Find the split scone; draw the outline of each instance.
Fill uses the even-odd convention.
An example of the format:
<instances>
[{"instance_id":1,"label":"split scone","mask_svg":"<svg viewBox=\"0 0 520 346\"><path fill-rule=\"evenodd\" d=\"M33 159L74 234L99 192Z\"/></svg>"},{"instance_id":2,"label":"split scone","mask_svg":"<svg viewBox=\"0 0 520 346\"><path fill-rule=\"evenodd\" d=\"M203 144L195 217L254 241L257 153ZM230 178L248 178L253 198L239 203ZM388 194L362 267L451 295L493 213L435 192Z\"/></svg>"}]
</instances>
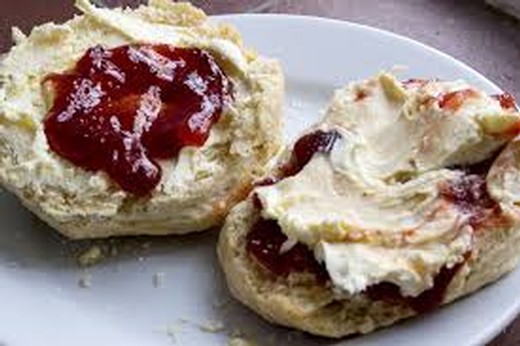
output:
<instances>
[{"instance_id":1,"label":"split scone","mask_svg":"<svg viewBox=\"0 0 520 346\"><path fill-rule=\"evenodd\" d=\"M183 233L202 230L221 223L230 208L246 196L254 179L264 174L266 164L281 147L282 133L280 116L283 94L283 76L279 63L243 48L240 35L234 28L224 24L211 24L203 12L187 4L177 4L169 0L154 0L136 9L109 9L96 7L86 0L77 0L76 7L83 12L64 24L49 23L34 28L28 37L17 29L13 30L16 44L0 63L0 179L4 186L18 196L27 207L57 230L71 238L104 237L118 235Z\"/></svg>"},{"instance_id":2,"label":"split scone","mask_svg":"<svg viewBox=\"0 0 520 346\"><path fill-rule=\"evenodd\" d=\"M301 137L282 157L280 165L270 176L259 182L247 200L232 208L219 239L218 254L231 291L236 298L272 322L328 337L339 337L356 333L366 333L410 316L428 311L474 291L513 269L520 254L520 136L520 116L511 95L489 96L462 81L413 80L400 82L387 73L337 91L324 120Z\"/></svg>"}]
</instances>

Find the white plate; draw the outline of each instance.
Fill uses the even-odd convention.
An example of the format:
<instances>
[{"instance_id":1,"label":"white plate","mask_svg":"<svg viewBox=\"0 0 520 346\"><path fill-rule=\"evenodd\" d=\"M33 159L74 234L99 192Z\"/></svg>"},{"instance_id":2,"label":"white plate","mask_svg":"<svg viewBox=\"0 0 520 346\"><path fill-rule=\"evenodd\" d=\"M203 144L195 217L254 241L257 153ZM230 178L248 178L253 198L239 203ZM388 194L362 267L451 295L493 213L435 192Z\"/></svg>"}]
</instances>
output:
<instances>
[{"instance_id":1,"label":"white plate","mask_svg":"<svg viewBox=\"0 0 520 346\"><path fill-rule=\"evenodd\" d=\"M513 319L520 307L520 271L516 271L499 282L466 299L427 316L417 318L371 335L342 341L330 341L271 326L233 301L221 306L220 302L230 300L217 264L214 248L216 232L185 237L153 239L150 248L141 248L135 239L122 242L131 248L89 270L78 268L70 254L78 245L65 242L20 206L13 197L2 193L0 204L0 344L17 346L48 345L172 345L226 345L232 331L241 331L261 345L448 345L479 345L489 340ZM395 65L405 65L410 68L400 75L404 78L415 77L464 78L491 93L499 92L498 88L475 71L444 54L405 38L366 27L342 22L306 17L271 15L242 15L216 18L235 23L244 35L245 42L265 54L277 57L283 62L288 82L286 119L288 139L319 118L333 90L351 80L364 78ZM217 333L203 332L200 327L211 325L213 321L225 323L226 329ZM78 287L78 279L89 274L93 285L87 289ZM164 283L156 288L152 283L154 273L164 273Z\"/></svg>"}]
</instances>

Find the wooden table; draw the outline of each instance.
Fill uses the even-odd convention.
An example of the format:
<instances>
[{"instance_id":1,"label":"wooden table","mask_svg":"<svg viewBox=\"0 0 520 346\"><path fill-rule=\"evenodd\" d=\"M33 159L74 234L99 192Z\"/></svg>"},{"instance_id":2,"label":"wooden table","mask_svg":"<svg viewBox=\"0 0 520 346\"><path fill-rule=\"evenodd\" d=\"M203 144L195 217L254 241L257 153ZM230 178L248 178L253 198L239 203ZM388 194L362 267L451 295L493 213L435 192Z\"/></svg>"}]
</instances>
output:
<instances>
[{"instance_id":1,"label":"wooden table","mask_svg":"<svg viewBox=\"0 0 520 346\"><path fill-rule=\"evenodd\" d=\"M269 11L326 16L369 25L402 34L437 48L465 62L487 76L501 87L520 98L520 30L519 22L486 7L482 0L274 0L275 4ZM73 12L72 1L56 0L37 1L33 0L0 0L0 51L6 51L10 45L10 26L16 25L27 31L32 25L51 20L58 21L67 19ZM519 318L491 343L492 346L507 346L520 345L520 318ZM214 0L220 4L212 7L213 12L236 10L242 1L224 0ZM117 3L117 0L105 0L109 3ZM125 2L136 3L140 0L129 0ZM220 5L226 1L229 5ZM212 1L199 0L208 3Z\"/></svg>"}]
</instances>

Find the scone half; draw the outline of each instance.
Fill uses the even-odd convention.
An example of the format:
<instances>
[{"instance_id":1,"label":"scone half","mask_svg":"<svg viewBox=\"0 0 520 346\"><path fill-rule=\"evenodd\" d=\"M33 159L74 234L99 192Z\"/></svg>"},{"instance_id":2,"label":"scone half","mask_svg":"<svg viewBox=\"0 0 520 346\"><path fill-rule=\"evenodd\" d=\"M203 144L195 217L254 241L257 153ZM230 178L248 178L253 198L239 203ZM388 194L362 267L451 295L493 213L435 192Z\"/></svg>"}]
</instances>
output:
<instances>
[{"instance_id":1,"label":"scone half","mask_svg":"<svg viewBox=\"0 0 520 346\"><path fill-rule=\"evenodd\" d=\"M240 301L271 322L327 337L338 337L371 331L417 314L426 313L495 281L517 265L520 242L518 195L519 116L512 97L507 94L491 97L462 81L415 80L400 82L387 73L368 80L352 84L336 92L323 122L306 132L285 153L278 168L258 184L247 200L233 208L220 235L218 253L231 292Z\"/></svg>"},{"instance_id":2,"label":"scone half","mask_svg":"<svg viewBox=\"0 0 520 346\"><path fill-rule=\"evenodd\" d=\"M4 187L18 196L24 205L61 233L72 238L87 238L142 234L157 235L200 231L220 224L230 208L247 195L255 178L264 174L266 164L280 148L282 135L281 112L284 89L283 74L279 63L245 48L238 32L227 24L211 24L203 12L185 3L178 4L168 0L153 0L135 9L98 8L86 0L78 0L76 6L83 13L62 24L48 23L34 28L29 35L13 29L16 44L0 63L0 179ZM95 127L102 129L104 137L96 133ZM133 94L127 95L117 90L130 90Z\"/></svg>"}]
</instances>

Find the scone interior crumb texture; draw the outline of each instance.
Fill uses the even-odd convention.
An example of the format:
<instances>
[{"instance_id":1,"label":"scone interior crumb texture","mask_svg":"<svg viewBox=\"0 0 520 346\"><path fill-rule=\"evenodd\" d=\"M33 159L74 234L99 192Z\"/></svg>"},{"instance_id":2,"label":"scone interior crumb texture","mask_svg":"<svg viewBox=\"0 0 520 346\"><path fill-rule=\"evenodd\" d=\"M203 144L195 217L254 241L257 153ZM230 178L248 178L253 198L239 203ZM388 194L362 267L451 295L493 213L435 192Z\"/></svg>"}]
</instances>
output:
<instances>
[{"instance_id":1,"label":"scone interior crumb texture","mask_svg":"<svg viewBox=\"0 0 520 346\"><path fill-rule=\"evenodd\" d=\"M474 291L494 281L515 267L520 249L519 210L520 173L518 167L520 117L513 98L509 94L489 96L463 81L411 80L402 82L387 72L368 80L354 83L336 91L323 121L307 131L281 157L279 165L253 190L248 199L233 208L220 235L218 253L231 291L236 298L270 321L323 336L335 337L368 332L414 315L428 311Z\"/></svg>"},{"instance_id":2,"label":"scone interior crumb texture","mask_svg":"<svg viewBox=\"0 0 520 346\"><path fill-rule=\"evenodd\" d=\"M175 3L169 0L153 0L135 9L117 9L98 8L86 0L77 0L76 7L82 12L64 24L47 23L36 27L27 35L15 28L13 32L15 45L0 62L0 179L3 185L19 197L24 205L60 232L72 238L88 238L118 235L183 233L203 230L220 223L230 207L247 194L252 180L264 172L266 164L279 149L281 144L281 109L284 85L281 67L277 61L259 56L253 51L243 47L240 35L233 27L225 24L210 24L203 12L185 3ZM111 48L130 44L166 44L178 47L193 47L206 50L213 56L232 82L234 101L226 106L202 147L184 147L176 158L159 162L162 170L162 179L148 198L138 198L122 190L103 171L91 172L78 167L63 159L51 150L44 131L43 122L53 103L53 92L43 85L44 78L52 73L62 73L74 67L77 61L88 49L98 45Z\"/></svg>"}]
</instances>

